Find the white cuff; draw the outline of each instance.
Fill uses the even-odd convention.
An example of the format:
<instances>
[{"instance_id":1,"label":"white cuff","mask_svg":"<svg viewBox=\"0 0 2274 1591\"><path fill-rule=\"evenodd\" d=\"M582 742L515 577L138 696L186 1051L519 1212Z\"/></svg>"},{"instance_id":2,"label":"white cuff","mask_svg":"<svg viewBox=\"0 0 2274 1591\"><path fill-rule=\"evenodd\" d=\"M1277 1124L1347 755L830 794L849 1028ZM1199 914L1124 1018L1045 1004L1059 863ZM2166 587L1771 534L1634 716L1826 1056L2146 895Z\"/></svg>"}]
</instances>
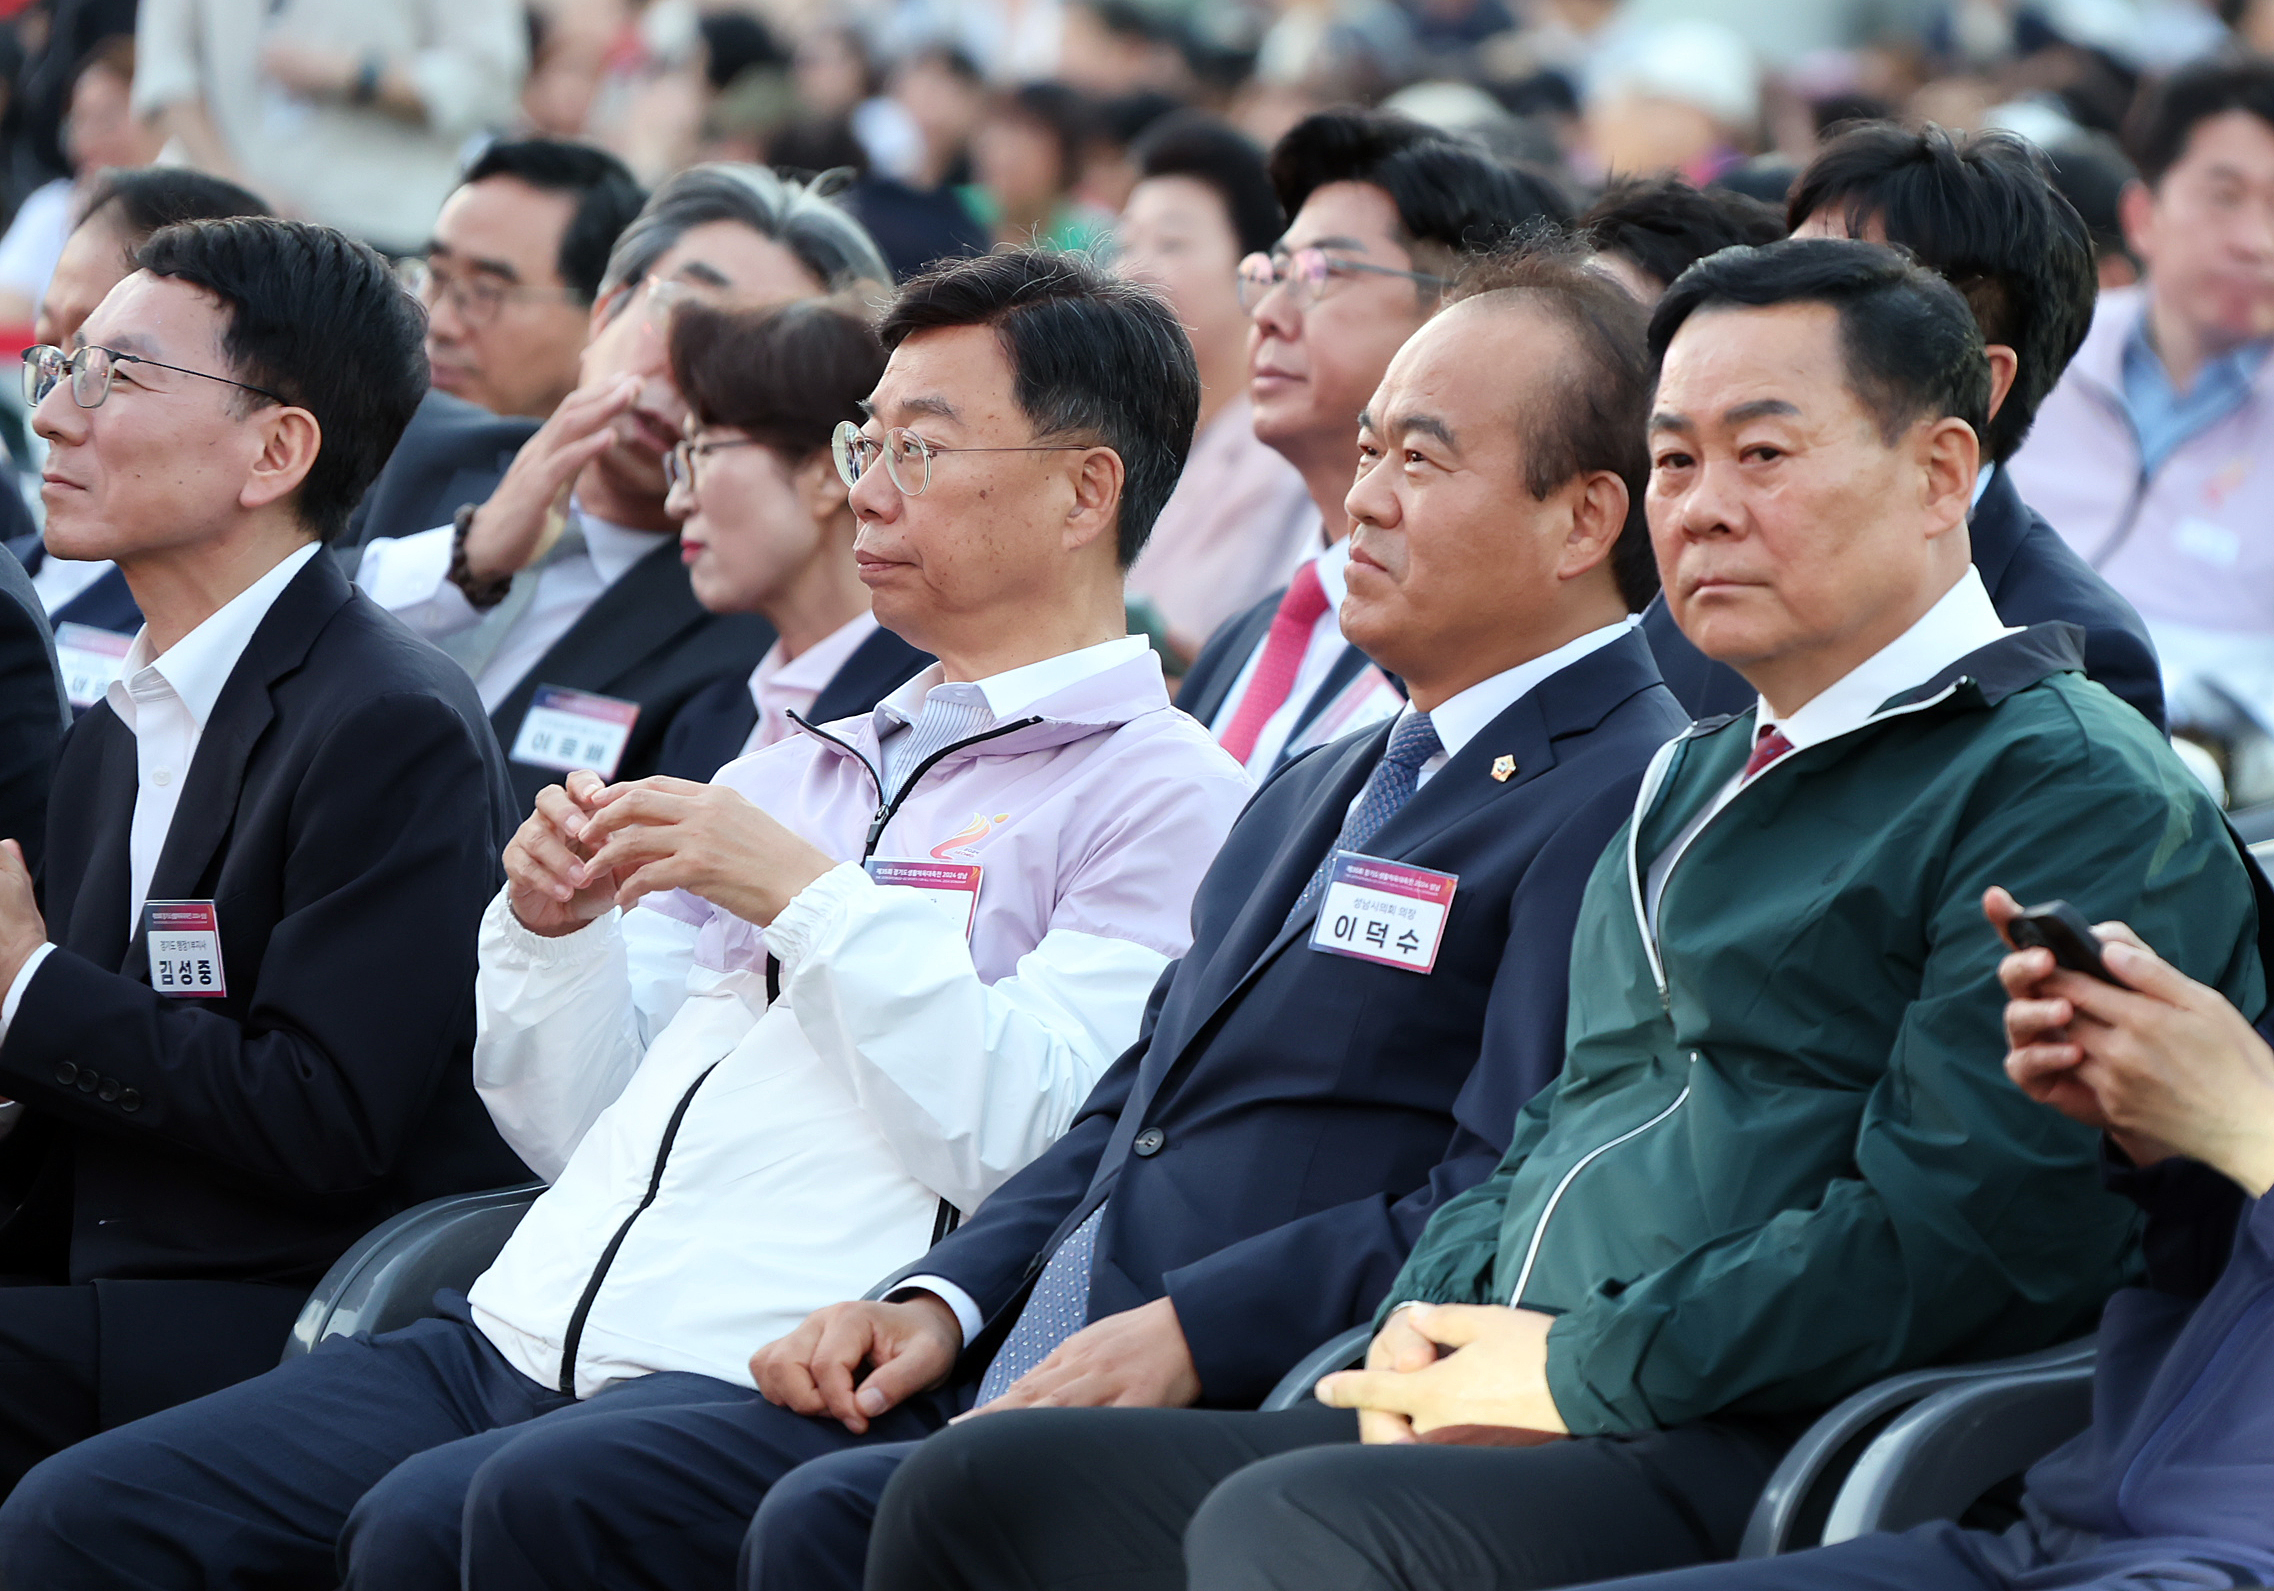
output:
<instances>
[{"instance_id":1,"label":"white cuff","mask_svg":"<svg viewBox=\"0 0 2274 1591\"><path fill-rule=\"evenodd\" d=\"M859 895L877 887L857 862L840 863L798 891L763 934L768 950L780 961L784 982L824 932L833 928Z\"/></svg>"},{"instance_id":2,"label":"white cuff","mask_svg":"<svg viewBox=\"0 0 2274 1591\"><path fill-rule=\"evenodd\" d=\"M0 1001L0 1040L4 1040L8 1029L13 1022L32 977L57 946L50 942L41 945L29 956Z\"/></svg>"},{"instance_id":3,"label":"white cuff","mask_svg":"<svg viewBox=\"0 0 2274 1591\"><path fill-rule=\"evenodd\" d=\"M915 1275L895 1286L887 1301L897 1301L903 1294L913 1291L929 1292L947 1304L956 1315L966 1347L975 1338L985 1323L976 1303L966 1291L951 1281L934 1275Z\"/></svg>"},{"instance_id":4,"label":"white cuff","mask_svg":"<svg viewBox=\"0 0 2274 1591\"><path fill-rule=\"evenodd\" d=\"M615 907L584 926L560 936L540 936L524 926L511 910L509 885L501 889L486 911L482 937L493 961L531 968L571 966L597 961L608 951L611 935L622 913Z\"/></svg>"},{"instance_id":5,"label":"white cuff","mask_svg":"<svg viewBox=\"0 0 2274 1591\"><path fill-rule=\"evenodd\" d=\"M364 547L355 580L373 600L428 637L453 634L477 624L483 615L447 577L455 526L447 525L403 537L374 539Z\"/></svg>"}]
</instances>

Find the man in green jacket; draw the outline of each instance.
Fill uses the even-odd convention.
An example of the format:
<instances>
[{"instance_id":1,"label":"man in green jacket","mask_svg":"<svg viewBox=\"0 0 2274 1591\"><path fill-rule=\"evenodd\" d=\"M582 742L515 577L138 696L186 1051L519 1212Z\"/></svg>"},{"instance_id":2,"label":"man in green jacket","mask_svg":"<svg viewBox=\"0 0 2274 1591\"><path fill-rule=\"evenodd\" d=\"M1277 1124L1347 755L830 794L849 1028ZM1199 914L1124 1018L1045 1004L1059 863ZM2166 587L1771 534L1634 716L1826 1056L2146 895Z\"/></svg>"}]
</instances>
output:
<instances>
[{"instance_id":1,"label":"man in green jacket","mask_svg":"<svg viewBox=\"0 0 2274 1591\"><path fill-rule=\"evenodd\" d=\"M1955 290L1887 249L1852 240L1801 240L1716 254L1675 283L1654 316L1651 527L1673 617L1702 652L1739 670L1761 695L1754 710L1698 725L1663 749L1586 890L1573 947L1565 1072L1527 1107L1497 1173L1437 1213L1391 1292L1365 1369L1326 1378L1317 1403L1281 1414L1103 1409L988 1414L926 1444L884 1495L869 1562L869 1587L1094 1584L1222 1590L1558 1586L1730 1556L1766 1475L1813 1414L1875 1378L1920 1365L2020 1353L2084 1333L2133 1262L2134 1218L2100 1186L2093 1133L2033 1104L2004 1078L1998 943L1980 904L1992 885L2124 920L2254 1017L2266 1003L2249 874L2214 805L2140 715L2082 676L2081 632L2066 624L2005 628L1971 565L1966 531L1990 381L1978 330Z\"/></svg>"}]
</instances>

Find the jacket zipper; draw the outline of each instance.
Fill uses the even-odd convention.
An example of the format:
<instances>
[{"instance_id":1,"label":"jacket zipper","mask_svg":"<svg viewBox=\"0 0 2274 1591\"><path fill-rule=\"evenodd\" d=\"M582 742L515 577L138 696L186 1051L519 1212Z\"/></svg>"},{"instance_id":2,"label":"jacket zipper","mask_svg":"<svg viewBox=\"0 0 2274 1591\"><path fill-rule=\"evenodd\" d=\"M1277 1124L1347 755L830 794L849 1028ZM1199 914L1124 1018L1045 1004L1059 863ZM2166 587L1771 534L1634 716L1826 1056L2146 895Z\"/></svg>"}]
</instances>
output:
<instances>
[{"instance_id":1,"label":"jacket zipper","mask_svg":"<svg viewBox=\"0 0 2274 1591\"><path fill-rule=\"evenodd\" d=\"M1579 1174L1601 1155L1643 1134L1671 1117L1691 1096L1692 1086L1686 1082L1677 1097L1655 1116L1591 1150L1568 1168L1553 1190L1537 1222L1509 1300L1511 1307L1519 1307L1540 1251L1546 1227L1566 1191ZM1693 1050L1690 1061L1696 1063L1697 1055Z\"/></svg>"},{"instance_id":2,"label":"jacket zipper","mask_svg":"<svg viewBox=\"0 0 2274 1591\"><path fill-rule=\"evenodd\" d=\"M600 1257L571 1316L564 1338L558 1389L565 1396L575 1397L575 1366L581 1338L597 1295L635 1220L656 1200L670 1151L697 1091L720 1063L714 1062L691 1084L678 1103L660 1140L645 1194L619 1226Z\"/></svg>"},{"instance_id":3,"label":"jacket zipper","mask_svg":"<svg viewBox=\"0 0 2274 1591\"><path fill-rule=\"evenodd\" d=\"M2138 427L2120 394L2089 377L2079 376L2080 385L2095 396L2132 437L2138 466L2131 495L2113 530L2086 561L2098 573L2128 539L2134 530L2147 493L2153 483L2153 474L2146 466L2144 448Z\"/></svg>"},{"instance_id":4,"label":"jacket zipper","mask_svg":"<svg viewBox=\"0 0 2274 1591\"><path fill-rule=\"evenodd\" d=\"M898 793L886 799L880 771L849 742L807 722L792 711L787 716L809 733L836 746L853 757L869 773L880 802L868 828L860 860L865 864L873 855L883 832L925 773L950 754L1043 723L1042 717L1034 716L995 726L981 733L939 748L915 767L901 783Z\"/></svg>"}]
</instances>

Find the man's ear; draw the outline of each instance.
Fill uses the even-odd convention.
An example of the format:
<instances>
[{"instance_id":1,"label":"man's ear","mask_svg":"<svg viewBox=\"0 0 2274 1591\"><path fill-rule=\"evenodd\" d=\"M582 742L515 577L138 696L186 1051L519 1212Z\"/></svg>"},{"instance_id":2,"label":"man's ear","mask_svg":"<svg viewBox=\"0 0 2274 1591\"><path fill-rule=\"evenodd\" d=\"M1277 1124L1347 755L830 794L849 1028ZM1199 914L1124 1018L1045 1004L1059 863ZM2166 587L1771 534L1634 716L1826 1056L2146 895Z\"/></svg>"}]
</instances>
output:
<instances>
[{"instance_id":1,"label":"man's ear","mask_svg":"<svg viewBox=\"0 0 2274 1591\"><path fill-rule=\"evenodd\" d=\"M2119 194L2117 207L2119 220L2130 253L2143 263L2144 268L2153 270L2151 237L2155 195L2145 184L2136 180L2126 184Z\"/></svg>"},{"instance_id":2,"label":"man's ear","mask_svg":"<svg viewBox=\"0 0 2274 1591\"><path fill-rule=\"evenodd\" d=\"M253 418L260 429L259 446L240 492L240 506L248 510L266 507L280 501L300 489L318 456L322 443L320 425L310 411L296 406L277 406L259 410Z\"/></svg>"},{"instance_id":3,"label":"man's ear","mask_svg":"<svg viewBox=\"0 0 2274 1591\"><path fill-rule=\"evenodd\" d=\"M1555 572L1559 579L1570 580L1603 565L1611 556L1626 522L1630 502L1626 483L1612 471L1598 470L1581 477L1572 487L1572 518Z\"/></svg>"},{"instance_id":4,"label":"man's ear","mask_svg":"<svg viewBox=\"0 0 2274 1591\"><path fill-rule=\"evenodd\" d=\"M2011 391L2018 374L2019 355L2010 345L1996 343L1985 344L1985 353L1990 367L1991 381L1987 418L1994 418Z\"/></svg>"},{"instance_id":5,"label":"man's ear","mask_svg":"<svg viewBox=\"0 0 2274 1591\"><path fill-rule=\"evenodd\" d=\"M1979 437L1966 421L1948 416L1922 426L1918 446L1923 508L1932 527L1929 532L1930 540L1968 523L1982 452Z\"/></svg>"},{"instance_id":6,"label":"man's ear","mask_svg":"<svg viewBox=\"0 0 2274 1591\"><path fill-rule=\"evenodd\" d=\"M1116 537L1125 484L1125 465L1116 451L1103 446L1086 449L1077 460L1071 476L1073 495L1067 515L1063 544L1070 552L1090 545L1102 537L1110 540Z\"/></svg>"}]
</instances>

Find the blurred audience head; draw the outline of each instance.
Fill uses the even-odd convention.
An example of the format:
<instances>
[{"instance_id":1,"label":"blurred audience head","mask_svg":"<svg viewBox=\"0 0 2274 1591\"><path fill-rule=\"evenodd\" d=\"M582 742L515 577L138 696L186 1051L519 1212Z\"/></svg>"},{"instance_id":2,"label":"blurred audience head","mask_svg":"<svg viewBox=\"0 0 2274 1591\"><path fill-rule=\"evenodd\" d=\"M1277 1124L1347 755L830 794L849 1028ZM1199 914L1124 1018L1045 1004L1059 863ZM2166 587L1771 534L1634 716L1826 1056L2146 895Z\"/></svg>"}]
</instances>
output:
<instances>
[{"instance_id":1,"label":"blurred audience head","mask_svg":"<svg viewBox=\"0 0 2274 1591\"><path fill-rule=\"evenodd\" d=\"M1236 367L1243 387L1248 320L1239 298L1237 270L1243 256L1269 250L1285 223L1260 149L1229 125L1200 112L1180 112L1157 123L1132 151L1139 177L1119 220L1117 266L1126 275L1162 287L1190 336L1211 384L1226 367ZM1210 400L1238 395L1210 391Z\"/></svg>"},{"instance_id":2,"label":"blurred audience head","mask_svg":"<svg viewBox=\"0 0 2274 1591\"><path fill-rule=\"evenodd\" d=\"M642 390L615 424L616 441L579 480L590 511L619 523L638 523L659 513L666 494L664 460L680 440L685 408L669 375L665 333L674 307L691 299L731 307L757 307L889 282L888 269L860 224L811 185L784 180L763 167L710 163L665 180L615 242L591 314L591 336L579 363L580 385L593 385L624 376L638 376Z\"/></svg>"},{"instance_id":3,"label":"blurred audience head","mask_svg":"<svg viewBox=\"0 0 2274 1591\"><path fill-rule=\"evenodd\" d=\"M1001 214L1000 234L1012 237L1045 225L1075 185L1097 125L1097 108L1086 96L1060 82L1032 82L996 97L975 130L970 147L974 178Z\"/></svg>"},{"instance_id":4,"label":"blurred audience head","mask_svg":"<svg viewBox=\"0 0 2274 1591\"><path fill-rule=\"evenodd\" d=\"M1721 22L1694 18L1660 21L1620 30L1600 53L1588 83L1585 127L1596 163L1607 173L1638 175L1674 172L1702 181L1708 172L1756 146L1762 95L1759 66L1743 36Z\"/></svg>"},{"instance_id":5,"label":"blurred audience head","mask_svg":"<svg viewBox=\"0 0 2274 1591\"><path fill-rule=\"evenodd\" d=\"M130 99L135 69L135 47L133 37L122 34L103 39L87 55L75 76L61 133L63 148L75 171L83 173L145 166L158 157L163 141L131 108Z\"/></svg>"},{"instance_id":6,"label":"blurred audience head","mask_svg":"<svg viewBox=\"0 0 2274 1591\"><path fill-rule=\"evenodd\" d=\"M2120 204L2124 191L2138 180L2138 174L2115 140L2101 132L2078 132L2046 152L2055 185L2077 209L2092 240L2099 285L2103 290L2133 285L2139 279L2139 262L2132 254L2123 229Z\"/></svg>"},{"instance_id":7,"label":"blurred audience head","mask_svg":"<svg viewBox=\"0 0 2274 1591\"><path fill-rule=\"evenodd\" d=\"M2256 60L2185 67L2148 92L2128 125L2128 144L2143 185L2127 192L2121 203L2125 232L2146 273L2160 351L2167 363L2186 355L2169 344L2185 337L2201 357L2274 334L2274 63Z\"/></svg>"},{"instance_id":8,"label":"blurred audience head","mask_svg":"<svg viewBox=\"0 0 2274 1591\"><path fill-rule=\"evenodd\" d=\"M1493 248L1539 222L1568 220L1570 209L1553 183L1405 118L1357 109L1315 114L1294 126L1271 152L1269 170L1290 225L1269 255L1243 261L1243 292L1251 317L1250 370L1256 434L1309 474L1347 468L1352 427L1399 346L1434 312L1463 257Z\"/></svg>"},{"instance_id":9,"label":"blurred audience head","mask_svg":"<svg viewBox=\"0 0 2274 1591\"><path fill-rule=\"evenodd\" d=\"M1360 420L1358 471L1345 505L1355 527L1341 621L1345 636L1407 684L1425 710L1455 692L1641 609L1657 588L1641 497L1648 466L1643 437L1650 393L1643 308L1569 245L1540 245L1481 258L1464 270L1451 302L1398 351Z\"/></svg>"},{"instance_id":10,"label":"blurred audience head","mask_svg":"<svg viewBox=\"0 0 2274 1591\"><path fill-rule=\"evenodd\" d=\"M493 143L476 161L439 212L425 256L411 276L428 313L427 347L434 387L500 414L545 418L574 387L590 315L614 242L639 211L646 196L622 161L595 146L562 140L536 138Z\"/></svg>"},{"instance_id":11,"label":"blurred audience head","mask_svg":"<svg viewBox=\"0 0 2274 1591\"><path fill-rule=\"evenodd\" d=\"M81 361L103 349L119 356L94 408L81 405L86 377L65 377L46 393L35 410L35 426L49 444L46 544L58 557L156 561L226 541L252 525L288 525L310 538L334 538L386 460L427 388L420 311L377 252L329 228L262 217L195 222L158 231L138 252L136 269L89 317Z\"/></svg>"},{"instance_id":12,"label":"blurred audience head","mask_svg":"<svg viewBox=\"0 0 2274 1591\"><path fill-rule=\"evenodd\" d=\"M1612 183L1576 221L1575 230L1594 251L1594 261L1646 306L1652 304L1691 263L1727 246L1773 242L1786 234L1782 215L1772 207L1745 195L1721 189L1700 190L1675 176L1625 179Z\"/></svg>"},{"instance_id":13,"label":"blurred audience head","mask_svg":"<svg viewBox=\"0 0 2274 1591\"><path fill-rule=\"evenodd\" d=\"M134 269L134 253L159 229L187 221L267 215L267 207L255 194L233 183L179 166L110 171L98 179L63 250L40 306L36 335L38 342L76 349L82 325L106 294Z\"/></svg>"},{"instance_id":14,"label":"blurred audience head","mask_svg":"<svg viewBox=\"0 0 2274 1591\"><path fill-rule=\"evenodd\" d=\"M1972 309L1989 350L1993 376L1990 425L1983 439L1985 461L2002 462L2019 449L2039 409L2087 334L2098 289L2092 247L2083 219L2054 186L2045 160L2035 147L2010 132L1988 131L1961 139L1934 125L1915 130L1888 123L1865 123L1837 134L1805 169L1790 196L1787 215L1795 236L1861 237L1899 247L1955 285Z\"/></svg>"},{"instance_id":15,"label":"blurred audience head","mask_svg":"<svg viewBox=\"0 0 2274 1591\"><path fill-rule=\"evenodd\" d=\"M1966 303L1946 280L1883 245L1849 239L1799 239L1715 254L1683 273L1657 305L1648 331L1656 384L1648 431L1653 473L1645 500L1668 605L1675 622L1704 654L1737 669L1785 715L1901 635L1962 577L1971 562L1967 526L1991 382L1980 331Z\"/></svg>"},{"instance_id":16,"label":"blurred audience head","mask_svg":"<svg viewBox=\"0 0 2274 1591\"><path fill-rule=\"evenodd\" d=\"M669 342L671 376L687 402L686 440L676 452L670 510L681 522L682 552L697 599L710 611L768 613L790 600L808 583L851 581L854 520L831 453L832 437L840 421L862 422L862 406L883 373L886 354L861 307L841 299L808 299L770 310L729 310L692 302L674 313Z\"/></svg>"},{"instance_id":17,"label":"blurred audience head","mask_svg":"<svg viewBox=\"0 0 2274 1591\"><path fill-rule=\"evenodd\" d=\"M1011 614L1109 598L1118 613L1121 572L1141 549L1184 464L1200 399L1191 346L1166 301L1148 288L1113 277L1082 256L1045 251L1002 251L938 266L905 285L879 327L891 360L873 395L865 435L876 446L850 497L861 524L857 547L879 621L913 644L945 657L968 653Z\"/></svg>"}]
</instances>

